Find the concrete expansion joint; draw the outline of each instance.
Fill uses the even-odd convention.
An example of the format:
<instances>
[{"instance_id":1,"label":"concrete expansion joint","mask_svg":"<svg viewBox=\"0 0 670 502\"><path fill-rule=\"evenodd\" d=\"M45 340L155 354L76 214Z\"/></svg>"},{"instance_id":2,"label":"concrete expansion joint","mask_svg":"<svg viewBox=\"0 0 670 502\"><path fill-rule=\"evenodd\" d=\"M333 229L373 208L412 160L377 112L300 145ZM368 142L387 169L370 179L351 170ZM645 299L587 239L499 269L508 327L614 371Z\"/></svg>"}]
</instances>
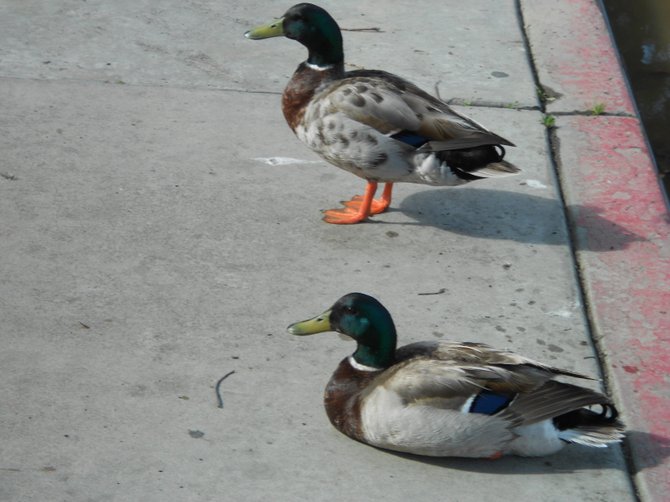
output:
<instances>
[{"instance_id":1,"label":"concrete expansion joint","mask_svg":"<svg viewBox=\"0 0 670 502\"><path fill-rule=\"evenodd\" d=\"M481 100L473 101L461 98L451 98L447 100L444 100L448 105L487 108L532 111L541 111L540 106L536 105L522 105L516 102L504 102Z\"/></svg>"},{"instance_id":2,"label":"concrete expansion joint","mask_svg":"<svg viewBox=\"0 0 670 502\"><path fill-rule=\"evenodd\" d=\"M619 117L634 118L637 117L633 114L625 112L609 112L605 111L596 113L592 110L573 110L571 111L550 111L549 113L554 116L582 116L605 117Z\"/></svg>"},{"instance_id":3,"label":"concrete expansion joint","mask_svg":"<svg viewBox=\"0 0 670 502\"><path fill-rule=\"evenodd\" d=\"M206 88L210 90L215 90L223 92L230 92L251 94L272 95L276 95L281 96L282 92L275 91L255 90L250 89L230 88L223 87L221 88Z\"/></svg>"},{"instance_id":4,"label":"concrete expansion joint","mask_svg":"<svg viewBox=\"0 0 670 502\"><path fill-rule=\"evenodd\" d=\"M26 81L47 83L66 82L73 82L94 85L133 87L138 88L180 89L198 91L211 91L267 95L276 95L281 96L282 92L278 91L247 89L231 87L205 86L199 85L194 86L174 84L147 83L137 82L132 83L121 80L103 80L91 78L42 78L0 75L0 80L17 81Z\"/></svg>"}]
</instances>

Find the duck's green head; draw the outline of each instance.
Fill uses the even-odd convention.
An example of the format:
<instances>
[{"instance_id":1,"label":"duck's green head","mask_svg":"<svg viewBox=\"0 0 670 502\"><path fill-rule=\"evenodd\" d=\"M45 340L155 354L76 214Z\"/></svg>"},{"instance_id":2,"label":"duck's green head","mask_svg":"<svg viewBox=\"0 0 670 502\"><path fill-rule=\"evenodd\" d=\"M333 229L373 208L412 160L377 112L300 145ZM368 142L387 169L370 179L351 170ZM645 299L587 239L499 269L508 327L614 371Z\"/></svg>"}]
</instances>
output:
<instances>
[{"instance_id":1,"label":"duck's green head","mask_svg":"<svg viewBox=\"0 0 670 502\"><path fill-rule=\"evenodd\" d=\"M397 337L395 327L391 316L387 309L373 297L360 293L351 293L342 297L329 309L320 315L304 321L293 324L287 328L289 333L300 336L329 331L333 331L352 337L357 343L357 349L353 356L358 363L375 368L385 368L393 364L394 360Z\"/></svg>"},{"instance_id":2,"label":"duck's green head","mask_svg":"<svg viewBox=\"0 0 670 502\"><path fill-rule=\"evenodd\" d=\"M282 17L264 25L251 29L245 33L245 37L254 40L283 36L297 41L306 46L309 51L308 63L317 66L322 67L343 63L343 47L340 29L336 22L327 11L315 5L307 3L302 3L293 6Z\"/></svg>"}]
</instances>

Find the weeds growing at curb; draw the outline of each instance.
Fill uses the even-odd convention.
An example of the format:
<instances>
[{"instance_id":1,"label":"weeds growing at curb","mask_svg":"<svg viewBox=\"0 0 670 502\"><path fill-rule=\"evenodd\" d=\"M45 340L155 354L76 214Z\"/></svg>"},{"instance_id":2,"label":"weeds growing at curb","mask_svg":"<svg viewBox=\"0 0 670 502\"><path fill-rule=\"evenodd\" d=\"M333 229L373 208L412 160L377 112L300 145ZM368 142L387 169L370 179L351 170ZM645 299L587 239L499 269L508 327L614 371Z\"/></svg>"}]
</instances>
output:
<instances>
[{"instance_id":1,"label":"weeds growing at curb","mask_svg":"<svg viewBox=\"0 0 670 502\"><path fill-rule=\"evenodd\" d=\"M545 114L542 119L542 123L546 128L550 129L555 127L555 122L556 120L554 116L549 114Z\"/></svg>"},{"instance_id":2,"label":"weeds growing at curb","mask_svg":"<svg viewBox=\"0 0 670 502\"><path fill-rule=\"evenodd\" d=\"M597 102L591 109L591 115L597 116L600 115L605 112L605 104L601 102Z\"/></svg>"}]
</instances>

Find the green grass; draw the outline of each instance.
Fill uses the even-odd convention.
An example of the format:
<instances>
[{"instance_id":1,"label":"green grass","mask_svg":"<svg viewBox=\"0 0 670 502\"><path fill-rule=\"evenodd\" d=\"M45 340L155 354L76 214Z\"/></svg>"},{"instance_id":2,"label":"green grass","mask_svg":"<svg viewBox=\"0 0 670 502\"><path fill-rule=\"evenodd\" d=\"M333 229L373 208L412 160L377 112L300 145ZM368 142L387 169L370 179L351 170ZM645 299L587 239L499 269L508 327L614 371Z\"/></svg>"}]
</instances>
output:
<instances>
[{"instance_id":1,"label":"green grass","mask_svg":"<svg viewBox=\"0 0 670 502\"><path fill-rule=\"evenodd\" d=\"M605 112L605 104L601 102L594 104L590 111L592 113L590 114L595 116L600 115Z\"/></svg>"},{"instance_id":2,"label":"green grass","mask_svg":"<svg viewBox=\"0 0 670 502\"><path fill-rule=\"evenodd\" d=\"M549 114L545 114L542 119L542 124L547 128L551 128L555 127L555 123L556 121L555 117Z\"/></svg>"}]
</instances>

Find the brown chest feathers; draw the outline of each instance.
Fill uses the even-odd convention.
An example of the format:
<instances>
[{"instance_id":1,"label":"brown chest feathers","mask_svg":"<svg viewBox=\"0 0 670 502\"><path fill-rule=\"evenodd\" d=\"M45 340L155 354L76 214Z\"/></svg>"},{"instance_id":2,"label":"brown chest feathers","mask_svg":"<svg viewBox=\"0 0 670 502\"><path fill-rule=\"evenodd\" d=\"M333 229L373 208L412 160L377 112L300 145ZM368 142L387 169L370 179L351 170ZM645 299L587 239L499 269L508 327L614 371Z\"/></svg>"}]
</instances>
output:
<instances>
[{"instance_id":1,"label":"brown chest feathers","mask_svg":"<svg viewBox=\"0 0 670 502\"><path fill-rule=\"evenodd\" d=\"M343 65L336 65L330 68L321 70L312 68L304 62L299 65L285 89L282 96L282 110L287 123L294 132L296 128L302 121L307 107L310 101L320 89L329 83L343 76Z\"/></svg>"},{"instance_id":2,"label":"brown chest feathers","mask_svg":"<svg viewBox=\"0 0 670 502\"><path fill-rule=\"evenodd\" d=\"M361 408L361 393L380 372L372 372L360 371L352 367L348 357L341 362L331 378L325 390L324 403L327 415L334 427L348 436L360 441L363 439L360 414Z\"/></svg>"}]
</instances>

